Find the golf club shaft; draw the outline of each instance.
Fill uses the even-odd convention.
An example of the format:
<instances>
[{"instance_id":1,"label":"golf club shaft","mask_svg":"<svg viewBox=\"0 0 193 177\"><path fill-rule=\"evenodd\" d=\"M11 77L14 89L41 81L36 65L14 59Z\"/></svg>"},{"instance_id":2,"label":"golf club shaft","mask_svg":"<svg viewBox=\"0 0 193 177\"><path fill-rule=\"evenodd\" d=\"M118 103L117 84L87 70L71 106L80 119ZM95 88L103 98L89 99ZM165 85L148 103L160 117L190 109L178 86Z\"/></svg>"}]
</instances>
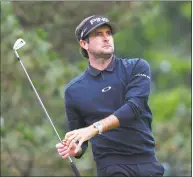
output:
<instances>
[{"instance_id":1,"label":"golf club shaft","mask_svg":"<svg viewBox=\"0 0 193 177\"><path fill-rule=\"evenodd\" d=\"M32 88L36 95L36 97L37 97L40 104L45 113L51 124L57 136L61 143L63 143L53 123L43 103L41 100L41 99L32 82L22 62L20 59L20 58L16 50L14 51L17 57L17 58L19 61L29 81ZM75 175L75 176L80 177L80 175L78 170L72 160L70 156L68 158L70 162L70 164Z\"/></svg>"}]
</instances>

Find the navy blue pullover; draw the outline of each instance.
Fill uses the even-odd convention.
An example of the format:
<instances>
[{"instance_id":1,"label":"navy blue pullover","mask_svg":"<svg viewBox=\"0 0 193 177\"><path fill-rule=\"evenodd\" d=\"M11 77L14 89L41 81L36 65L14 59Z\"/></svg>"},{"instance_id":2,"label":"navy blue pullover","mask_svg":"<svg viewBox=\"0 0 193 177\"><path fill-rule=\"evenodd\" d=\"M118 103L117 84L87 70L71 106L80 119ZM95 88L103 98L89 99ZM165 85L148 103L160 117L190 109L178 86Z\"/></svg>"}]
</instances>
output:
<instances>
[{"instance_id":1,"label":"navy blue pullover","mask_svg":"<svg viewBox=\"0 0 193 177\"><path fill-rule=\"evenodd\" d=\"M119 127L95 136L90 141L92 145L92 152L98 168L102 168L108 165L119 164L133 164L157 161L155 156L154 149L155 145L151 127L152 119L152 114L148 104L148 98L150 91L150 84L151 80L149 64L143 59L125 59L117 58L114 56L110 64L105 70L101 71L98 70L89 65L85 72L75 78L66 86L65 93L65 107L69 128L71 130L72 130L88 126L95 122L105 118L110 115L114 115L119 119L120 123ZM89 142L84 142L82 146L83 154L87 148Z\"/></svg>"}]
</instances>

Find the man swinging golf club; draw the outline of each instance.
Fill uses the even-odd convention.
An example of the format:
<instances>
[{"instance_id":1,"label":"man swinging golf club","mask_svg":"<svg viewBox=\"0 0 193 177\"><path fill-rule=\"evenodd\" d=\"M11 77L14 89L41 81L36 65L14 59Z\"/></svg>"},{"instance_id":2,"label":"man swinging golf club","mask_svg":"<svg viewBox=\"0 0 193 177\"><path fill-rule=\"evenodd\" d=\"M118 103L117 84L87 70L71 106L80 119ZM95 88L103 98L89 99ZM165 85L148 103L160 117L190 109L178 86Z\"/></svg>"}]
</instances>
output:
<instances>
[{"instance_id":1,"label":"man swinging golf club","mask_svg":"<svg viewBox=\"0 0 193 177\"><path fill-rule=\"evenodd\" d=\"M83 73L72 80L65 88L65 108L70 131L66 134L62 144L61 142L56 145L57 151L62 158L66 158L71 155L78 159L85 153L89 140L92 145L92 150L97 169L97 176L163 176L164 172L164 168L157 160L155 153L155 143L151 128L152 118L152 114L148 104L148 99L150 91L150 84L151 80L150 73L150 65L143 59L127 59L117 58L114 54L114 44L112 35L116 32L114 27L107 17L97 15L93 15L83 20L78 26L75 31L76 37L80 45L83 56L87 58L89 62L88 67Z\"/></svg>"}]
</instances>

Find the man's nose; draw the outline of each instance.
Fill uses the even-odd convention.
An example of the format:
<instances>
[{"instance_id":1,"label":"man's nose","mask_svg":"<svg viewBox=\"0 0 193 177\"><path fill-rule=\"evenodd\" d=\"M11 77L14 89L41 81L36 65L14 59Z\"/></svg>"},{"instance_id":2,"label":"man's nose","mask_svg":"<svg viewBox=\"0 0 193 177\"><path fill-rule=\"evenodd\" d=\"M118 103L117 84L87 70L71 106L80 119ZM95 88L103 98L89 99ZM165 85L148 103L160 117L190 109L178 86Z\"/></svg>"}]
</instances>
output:
<instances>
[{"instance_id":1,"label":"man's nose","mask_svg":"<svg viewBox=\"0 0 193 177\"><path fill-rule=\"evenodd\" d=\"M104 34L103 36L105 41L109 41L109 35L108 34Z\"/></svg>"}]
</instances>

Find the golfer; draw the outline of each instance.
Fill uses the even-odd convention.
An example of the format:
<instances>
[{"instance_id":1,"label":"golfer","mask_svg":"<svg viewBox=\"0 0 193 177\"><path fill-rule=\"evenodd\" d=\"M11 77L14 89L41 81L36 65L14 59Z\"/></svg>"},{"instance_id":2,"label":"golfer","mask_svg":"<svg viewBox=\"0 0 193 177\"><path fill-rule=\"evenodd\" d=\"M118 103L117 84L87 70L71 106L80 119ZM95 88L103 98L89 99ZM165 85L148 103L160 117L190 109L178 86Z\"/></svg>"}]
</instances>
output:
<instances>
[{"instance_id":1,"label":"golfer","mask_svg":"<svg viewBox=\"0 0 193 177\"><path fill-rule=\"evenodd\" d=\"M116 33L115 27L105 16L93 15L83 20L77 27L75 33L77 39L80 45L83 56L88 58L88 66L84 72L72 80L65 88L65 107L67 119L70 131L65 136L63 143L58 143L56 147L59 154L62 158L66 158L71 155L78 159L85 153L89 140L92 145L92 150L97 169L97 176L163 176L164 172L164 168L157 160L155 153L155 142L152 133L152 114L148 104L148 99L150 92L150 86L151 80L149 64L143 59L127 59L117 58L114 54L114 43L112 35Z\"/></svg>"}]
</instances>

